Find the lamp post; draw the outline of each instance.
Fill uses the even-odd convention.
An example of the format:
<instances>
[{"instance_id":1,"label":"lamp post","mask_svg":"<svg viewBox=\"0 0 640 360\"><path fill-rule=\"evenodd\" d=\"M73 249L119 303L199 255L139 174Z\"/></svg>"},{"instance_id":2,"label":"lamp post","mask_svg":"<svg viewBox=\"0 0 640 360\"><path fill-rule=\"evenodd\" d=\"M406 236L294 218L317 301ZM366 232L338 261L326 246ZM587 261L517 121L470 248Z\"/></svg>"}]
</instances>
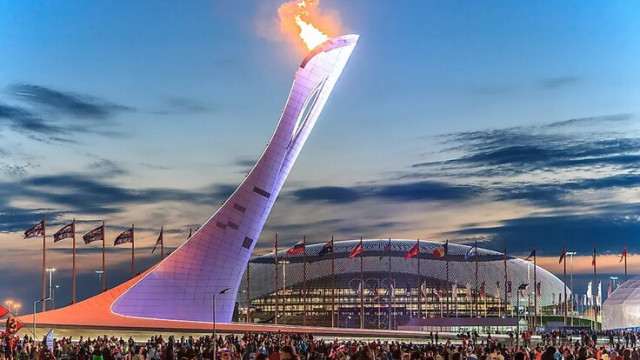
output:
<instances>
[{"instance_id":1,"label":"lamp post","mask_svg":"<svg viewBox=\"0 0 640 360\"><path fill-rule=\"evenodd\" d=\"M8 307L9 311L11 311L11 308L14 302L14 300L10 299L6 299L8 300L5 300L4 304Z\"/></svg>"},{"instance_id":2,"label":"lamp post","mask_svg":"<svg viewBox=\"0 0 640 360\"><path fill-rule=\"evenodd\" d=\"M575 301L575 296L573 290L573 256L577 254L575 251L567 251L566 255L571 257L570 258L570 265L571 271L570 278L570 282L571 300L572 298L571 307L572 311L571 320L571 326L573 326L573 314L575 310L573 307L573 305Z\"/></svg>"},{"instance_id":3,"label":"lamp post","mask_svg":"<svg viewBox=\"0 0 640 360\"><path fill-rule=\"evenodd\" d=\"M46 270L49 274L49 294L47 298L45 299L43 299L43 308L46 308L46 301L48 301L52 299L52 274L57 270L54 268L47 268Z\"/></svg>"},{"instance_id":4,"label":"lamp post","mask_svg":"<svg viewBox=\"0 0 640 360\"><path fill-rule=\"evenodd\" d=\"M610 278L612 281L613 282L612 287L612 291L615 290L616 286L616 285L618 278L617 276L611 276Z\"/></svg>"},{"instance_id":5,"label":"lamp post","mask_svg":"<svg viewBox=\"0 0 640 360\"><path fill-rule=\"evenodd\" d=\"M37 333L36 330L37 329L36 324L36 304L41 302L42 303L44 304L47 301L51 299L49 298L45 298L43 299L35 300L33 303L33 312L32 317L33 315L33 331L34 339L38 339Z\"/></svg>"},{"instance_id":6,"label":"lamp post","mask_svg":"<svg viewBox=\"0 0 640 360\"><path fill-rule=\"evenodd\" d=\"M21 303L15 303L13 306L15 310L15 315L19 315L19 311L21 307Z\"/></svg>"},{"instance_id":7,"label":"lamp post","mask_svg":"<svg viewBox=\"0 0 640 360\"><path fill-rule=\"evenodd\" d=\"M102 281L103 271L101 270L95 270L94 273L98 276L98 280L100 285L101 292L103 288L102 285Z\"/></svg>"},{"instance_id":8,"label":"lamp post","mask_svg":"<svg viewBox=\"0 0 640 360\"><path fill-rule=\"evenodd\" d=\"M50 289L52 290L51 292L52 310L55 309L55 289L56 289L60 287L59 285L56 285Z\"/></svg>"},{"instance_id":9,"label":"lamp post","mask_svg":"<svg viewBox=\"0 0 640 360\"><path fill-rule=\"evenodd\" d=\"M230 289L231 288L226 288L216 294L215 292L212 296L213 300L213 322L212 326L214 350L213 355L213 359L216 360L217 358L217 347L216 326L216 297L217 295L221 295L229 291Z\"/></svg>"}]
</instances>

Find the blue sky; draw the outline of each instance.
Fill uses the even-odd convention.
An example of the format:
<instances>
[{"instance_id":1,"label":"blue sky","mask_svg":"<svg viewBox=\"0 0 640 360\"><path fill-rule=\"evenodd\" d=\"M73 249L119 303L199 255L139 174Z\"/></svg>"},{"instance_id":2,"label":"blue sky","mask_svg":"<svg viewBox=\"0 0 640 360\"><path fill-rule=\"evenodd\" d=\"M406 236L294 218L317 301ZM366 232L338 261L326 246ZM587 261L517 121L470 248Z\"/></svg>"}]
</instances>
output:
<instances>
[{"instance_id":1,"label":"blue sky","mask_svg":"<svg viewBox=\"0 0 640 360\"><path fill-rule=\"evenodd\" d=\"M486 247L526 255L536 245L549 271L560 272L556 259L563 244L587 256L595 244L603 254L603 272L621 273L616 258L626 243L632 255L638 252L640 189L640 67L636 64L640 54L640 5L634 2L539 1L535 2L377 1L324 1L319 4L323 11L339 14L343 28L330 35L352 32L362 35L358 46L275 205L255 253L266 252L276 231L285 245L295 243L303 234L314 243L330 238L387 237L471 242L477 239ZM81 233L106 220L111 238L134 222L138 228L139 272L157 259L148 255L161 225L166 227L168 248L180 245L191 228L206 220L240 181L262 151L276 123L303 51L280 34L276 22L277 1L98 1L45 2L16 0L0 2L0 244L3 248L0 271L16 268L6 280L10 285L27 280L34 286L12 286L0 288L0 297L18 297L26 303L39 296L40 242L21 239L21 233L46 213L53 229L77 217ZM82 298L94 293L99 288L92 272L99 261L96 246L81 246ZM50 265L60 268L56 276L62 288L70 289L69 241L51 245ZM129 271L127 249L109 249L109 287L127 278ZM576 273L590 273L590 258L576 259ZM59 291L62 305L70 300L69 291Z\"/></svg>"}]
</instances>

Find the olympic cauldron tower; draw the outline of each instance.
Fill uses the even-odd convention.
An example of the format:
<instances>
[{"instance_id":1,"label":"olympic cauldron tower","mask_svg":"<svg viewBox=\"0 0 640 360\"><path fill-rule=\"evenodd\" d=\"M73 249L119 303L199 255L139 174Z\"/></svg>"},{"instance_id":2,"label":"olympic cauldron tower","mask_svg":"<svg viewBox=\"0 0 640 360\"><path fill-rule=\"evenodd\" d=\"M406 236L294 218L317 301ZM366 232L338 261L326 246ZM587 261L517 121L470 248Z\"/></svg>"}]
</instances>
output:
<instances>
[{"instance_id":1,"label":"olympic cauldron tower","mask_svg":"<svg viewBox=\"0 0 640 360\"><path fill-rule=\"evenodd\" d=\"M212 319L212 296L228 288L229 292L216 296L216 319L220 322L230 322L234 310L235 298L244 270L270 211L294 162L309 135L357 42L359 35L346 35L330 39L314 48L303 60L297 72L287 101L276 129L263 154L239 187L208 221L187 241L156 266L145 273L131 286L120 294L111 306L112 313L123 316L150 319L199 321L206 322Z\"/></svg>"}]
</instances>

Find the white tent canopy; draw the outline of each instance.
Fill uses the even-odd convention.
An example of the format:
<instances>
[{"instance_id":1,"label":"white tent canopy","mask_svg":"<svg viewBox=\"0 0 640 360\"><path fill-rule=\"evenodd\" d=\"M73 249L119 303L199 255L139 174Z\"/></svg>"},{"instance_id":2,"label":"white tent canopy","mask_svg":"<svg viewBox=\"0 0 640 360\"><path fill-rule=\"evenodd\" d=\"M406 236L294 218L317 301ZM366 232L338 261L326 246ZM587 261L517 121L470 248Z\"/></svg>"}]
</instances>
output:
<instances>
[{"instance_id":1,"label":"white tent canopy","mask_svg":"<svg viewBox=\"0 0 640 360\"><path fill-rule=\"evenodd\" d=\"M635 327L640 327L640 277L634 277L616 288L603 304L602 309L602 314L603 328L608 330Z\"/></svg>"}]
</instances>

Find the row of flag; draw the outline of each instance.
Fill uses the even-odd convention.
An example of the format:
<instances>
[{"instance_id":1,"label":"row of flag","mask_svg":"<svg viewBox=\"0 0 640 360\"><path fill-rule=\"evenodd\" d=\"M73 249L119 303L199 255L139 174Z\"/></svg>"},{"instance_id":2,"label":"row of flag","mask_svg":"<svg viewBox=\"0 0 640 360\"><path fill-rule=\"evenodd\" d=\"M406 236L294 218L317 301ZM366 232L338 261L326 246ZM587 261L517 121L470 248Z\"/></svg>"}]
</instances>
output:
<instances>
[{"instance_id":1,"label":"row of flag","mask_svg":"<svg viewBox=\"0 0 640 360\"><path fill-rule=\"evenodd\" d=\"M89 244L96 241L105 241L105 226L104 223L100 226L91 230L82 236L85 244ZM54 243L66 239L74 237L76 232L75 225L75 221L64 226L53 234ZM115 246L127 243L134 243L134 226L122 232L115 238L114 245ZM26 239L35 237L44 236L45 232L45 221L43 220L37 224L24 232L24 238ZM154 253L157 247L163 245L163 228L162 226L159 235L151 252ZM188 239L192 236L192 232L190 228Z\"/></svg>"},{"instance_id":2,"label":"row of flag","mask_svg":"<svg viewBox=\"0 0 640 360\"><path fill-rule=\"evenodd\" d=\"M303 239L296 243L286 251L286 255L305 254L305 240ZM448 239L445 243L439 246L433 251L433 255L437 258L444 258L448 253ZM317 255L322 256L333 253L333 239L327 242L320 250ZM352 259L362 254L363 250L362 240L350 251L349 258ZM405 259L410 259L420 254L419 241L411 249L406 252ZM472 257L477 253L477 246L472 246L465 256L465 261ZM390 238L383 251L386 252L391 250L391 240Z\"/></svg>"},{"instance_id":3,"label":"row of flag","mask_svg":"<svg viewBox=\"0 0 640 360\"><path fill-rule=\"evenodd\" d=\"M595 267L596 265L596 259L597 255L596 248L595 246L593 249L591 265ZM566 249L563 249L563 250L559 258L558 263L561 263L566 259L567 253ZM619 261L619 263L626 259L627 255L627 251L626 247L625 247L622 252ZM530 257L535 256L535 250L531 251L533 252L524 260L528 260Z\"/></svg>"}]
</instances>

